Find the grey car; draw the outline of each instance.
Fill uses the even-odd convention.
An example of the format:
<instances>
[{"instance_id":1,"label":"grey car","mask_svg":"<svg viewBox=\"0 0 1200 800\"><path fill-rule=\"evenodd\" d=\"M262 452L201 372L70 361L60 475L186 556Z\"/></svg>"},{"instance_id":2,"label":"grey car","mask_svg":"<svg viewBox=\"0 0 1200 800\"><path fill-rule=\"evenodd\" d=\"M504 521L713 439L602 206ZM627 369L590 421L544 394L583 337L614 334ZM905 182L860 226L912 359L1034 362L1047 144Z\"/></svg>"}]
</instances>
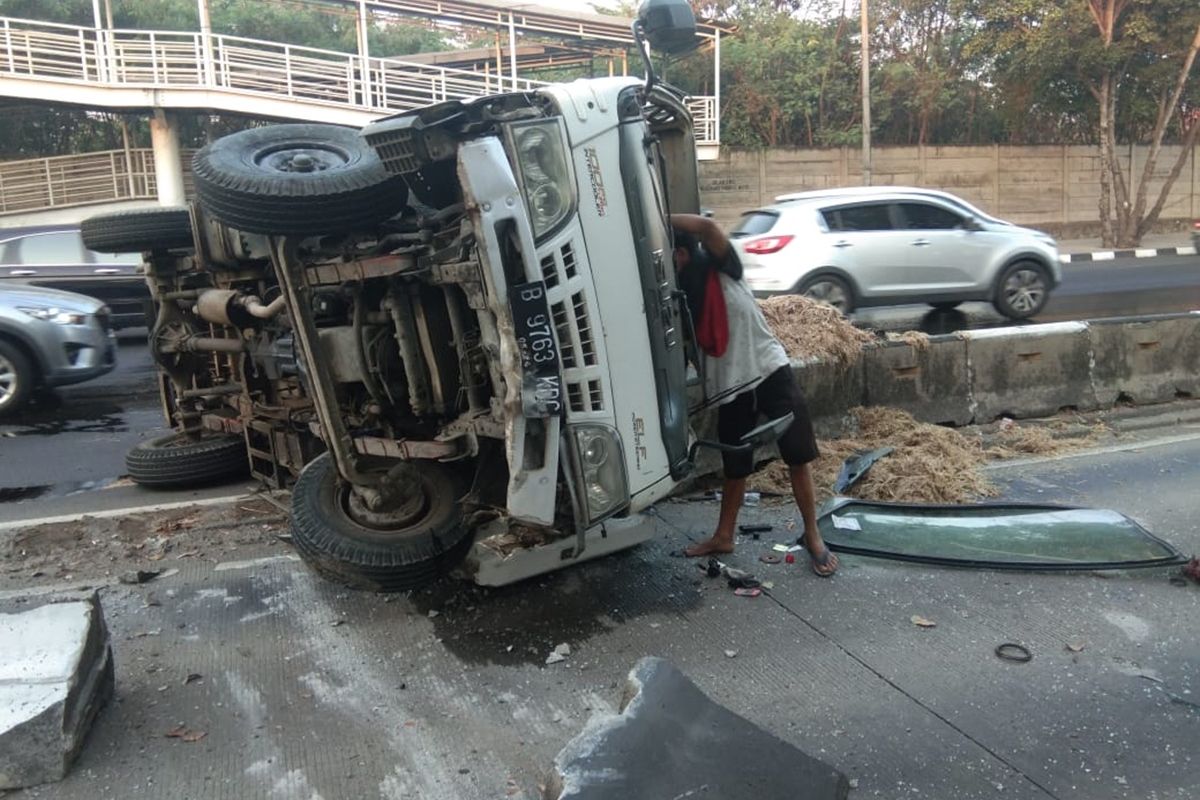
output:
<instances>
[{"instance_id":1,"label":"grey car","mask_svg":"<svg viewBox=\"0 0 1200 800\"><path fill-rule=\"evenodd\" d=\"M757 295L799 293L828 303L847 313L858 307L925 302L938 308L952 308L965 300L990 302L1008 318L1023 319L1039 313L1061 280L1061 265L1055 241L1049 235L992 217L958 197L941 191L901 187L854 187L781 196L774 205L747 212L731 235L745 267L747 282Z\"/></svg>"},{"instance_id":2,"label":"grey car","mask_svg":"<svg viewBox=\"0 0 1200 800\"><path fill-rule=\"evenodd\" d=\"M86 381L109 372L116 366L116 343L107 307L100 301L84 295L32 286L0 285L0 417L11 415L25 403L36 388L52 388Z\"/></svg>"}]
</instances>

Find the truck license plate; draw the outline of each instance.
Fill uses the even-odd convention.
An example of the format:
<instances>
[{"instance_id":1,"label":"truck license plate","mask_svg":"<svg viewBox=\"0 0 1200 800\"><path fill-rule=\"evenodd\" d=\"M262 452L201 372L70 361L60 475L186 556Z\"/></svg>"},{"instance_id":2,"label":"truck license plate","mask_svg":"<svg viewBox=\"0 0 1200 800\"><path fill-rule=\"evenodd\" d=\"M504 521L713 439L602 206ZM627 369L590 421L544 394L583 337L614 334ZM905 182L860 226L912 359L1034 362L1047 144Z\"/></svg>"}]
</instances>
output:
<instances>
[{"instance_id":1,"label":"truck license plate","mask_svg":"<svg viewBox=\"0 0 1200 800\"><path fill-rule=\"evenodd\" d=\"M558 416L563 411L563 389L559 354L547 302L544 282L536 281L510 287L509 296L523 371L522 402L524 416L542 418Z\"/></svg>"}]
</instances>

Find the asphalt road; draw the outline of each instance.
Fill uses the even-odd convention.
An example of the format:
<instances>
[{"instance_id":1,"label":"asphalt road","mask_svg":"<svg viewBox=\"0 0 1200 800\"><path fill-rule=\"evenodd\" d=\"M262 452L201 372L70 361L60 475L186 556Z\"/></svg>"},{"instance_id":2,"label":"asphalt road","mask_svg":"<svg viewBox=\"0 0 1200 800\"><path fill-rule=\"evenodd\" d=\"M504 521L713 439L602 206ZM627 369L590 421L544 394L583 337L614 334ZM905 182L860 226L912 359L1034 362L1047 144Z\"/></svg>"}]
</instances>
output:
<instances>
[{"instance_id":1,"label":"asphalt road","mask_svg":"<svg viewBox=\"0 0 1200 800\"><path fill-rule=\"evenodd\" d=\"M61 390L40 400L27 414L0 427L0 521L66 513L174 498L160 493L149 501L144 491L117 483L124 470L124 452L141 440L161 432L163 422L158 402L153 364L141 338L144 332L130 331L122 336L117 370L101 379ZM1064 281L1037 322L1168 312L1200 309L1200 256L1117 260L1063 265ZM992 327L1011 324L986 304L972 303L950 312L934 312L921 305L867 310L855 316L860 325L890 330L920 329L930 333L943 333L970 327ZM201 498L232 491L218 488L187 495Z\"/></svg>"},{"instance_id":2,"label":"asphalt road","mask_svg":"<svg viewBox=\"0 0 1200 800\"><path fill-rule=\"evenodd\" d=\"M352 592L319 578L277 541L260 551L152 562L169 573L145 585L106 585L101 594L116 661L117 700L102 711L75 767L63 782L12 794L10 800L381 798L535 799L557 752L592 719L617 707L628 669L643 655L666 657L715 700L853 779L851 798L952 798L959 800L1195 800L1200 794L1200 640L1195 633L1200 587L1178 579L1178 568L1064 574L943 568L846 555L834 579L818 579L803 563L766 565L758 557L776 542L791 542L792 506L747 508L741 521L775 526L758 541L743 540L727 563L772 583L764 597L740 598L671 552L714 523L715 502L667 502L656 510L657 537L638 548L501 590L482 590L451 580L407 596ZM1134 440L1103 450L1030 462L997 464L988 471L1008 500L1069 503L1120 510L1188 554L1200 547L1194 492L1200 477L1200 425L1172 427L1173 440ZM994 648L1009 641L1029 649L1030 663L997 659ZM677 797L751 797L690 785ZM546 665L547 654L562 643L571 647L565 662ZM0 576L0 587L37 579L25 575ZM166 735L181 725L195 741Z\"/></svg>"},{"instance_id":3,"label":"asphalt road","mask_svg":"<svg viewBox=\"0 0 1200 800\"><path fill-rule=\"evenodd\" d=\"M1033 321L1044 322L1163 313L1200 309L1200 255L1162 257L1062 264L1063 282L1052 294L1046 310ZM946 333L967 328L995 327L1013 324L987 303L966 303L952 311L935 311L925 306L905 306L863 310L855 315L856 321L867 327L889 330L920 330L932 334Z\"/></svg>"}]
</instances>

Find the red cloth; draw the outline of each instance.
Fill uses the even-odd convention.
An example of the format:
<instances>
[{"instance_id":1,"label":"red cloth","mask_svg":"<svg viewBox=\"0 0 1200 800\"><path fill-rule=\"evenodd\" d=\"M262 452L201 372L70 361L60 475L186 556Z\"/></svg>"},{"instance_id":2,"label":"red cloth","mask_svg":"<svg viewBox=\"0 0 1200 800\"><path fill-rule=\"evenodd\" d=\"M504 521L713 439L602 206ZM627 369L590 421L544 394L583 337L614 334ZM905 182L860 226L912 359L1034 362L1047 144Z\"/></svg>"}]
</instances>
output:
<instances>
[{"instance_id":1,"label":"red cloth","mask_svg":"<svg viewBox=\"0 0 1200 800\"><path fill-rule=\"evenodd\" d=\"M729 330L726 304L718 270L710 269L706 281L703 305L696 334L699 345L706 354L713 357L721 357L727 349L729 338Z\"/></svg>"}]
</instances>

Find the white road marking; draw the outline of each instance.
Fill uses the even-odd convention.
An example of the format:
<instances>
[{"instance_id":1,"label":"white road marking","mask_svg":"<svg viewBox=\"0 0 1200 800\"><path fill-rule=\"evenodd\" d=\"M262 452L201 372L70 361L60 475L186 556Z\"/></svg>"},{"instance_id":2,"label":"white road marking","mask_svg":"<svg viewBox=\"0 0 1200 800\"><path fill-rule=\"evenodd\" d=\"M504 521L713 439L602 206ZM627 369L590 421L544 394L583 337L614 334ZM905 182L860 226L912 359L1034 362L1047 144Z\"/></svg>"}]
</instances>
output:
<instances>
[{"instance_id":1,"label":"white road marking","mask_svg":"<svg viewBox=\"0 0 1200 800\"><path fill-rule=\"evenodd\" d=\"M80 512L63 515L22 519L0 522L0 532L46 524L56 524L79 521L86 517L95 518L108 518L124 516L136 513L148 513L173 510L194 506L211 506L258 499L257 495L243 493L241 494L144 505L128 506L119 508Z\"/></svg>"},{"instance_id":2,"label":"white road marking","mask_svg":"<svg viewBox=\"0 0 1200 800\"><path fill-rule=\"evenodd\" d=\"M291 554L287 554L240 561L224 562L217 564L213 571L241 570L279 562L298 562L302 559L297 555Z\"/></svg>"},{"instance_id":3,"label":"white road marking","mask_svg":"<svg viewBox=\"0 0 1200 800\"><path fill-rule=\"evenodd\" d=\"M1194 433L1148 439L1143 441L1093 448L1088 448L1073 452L1057 455L1008 460L986 465L982 468L985 472L1000 472L1010 469L1070 459L1149 449L1200 440L1200 433Z\"/></svg>"}]
</instances>

